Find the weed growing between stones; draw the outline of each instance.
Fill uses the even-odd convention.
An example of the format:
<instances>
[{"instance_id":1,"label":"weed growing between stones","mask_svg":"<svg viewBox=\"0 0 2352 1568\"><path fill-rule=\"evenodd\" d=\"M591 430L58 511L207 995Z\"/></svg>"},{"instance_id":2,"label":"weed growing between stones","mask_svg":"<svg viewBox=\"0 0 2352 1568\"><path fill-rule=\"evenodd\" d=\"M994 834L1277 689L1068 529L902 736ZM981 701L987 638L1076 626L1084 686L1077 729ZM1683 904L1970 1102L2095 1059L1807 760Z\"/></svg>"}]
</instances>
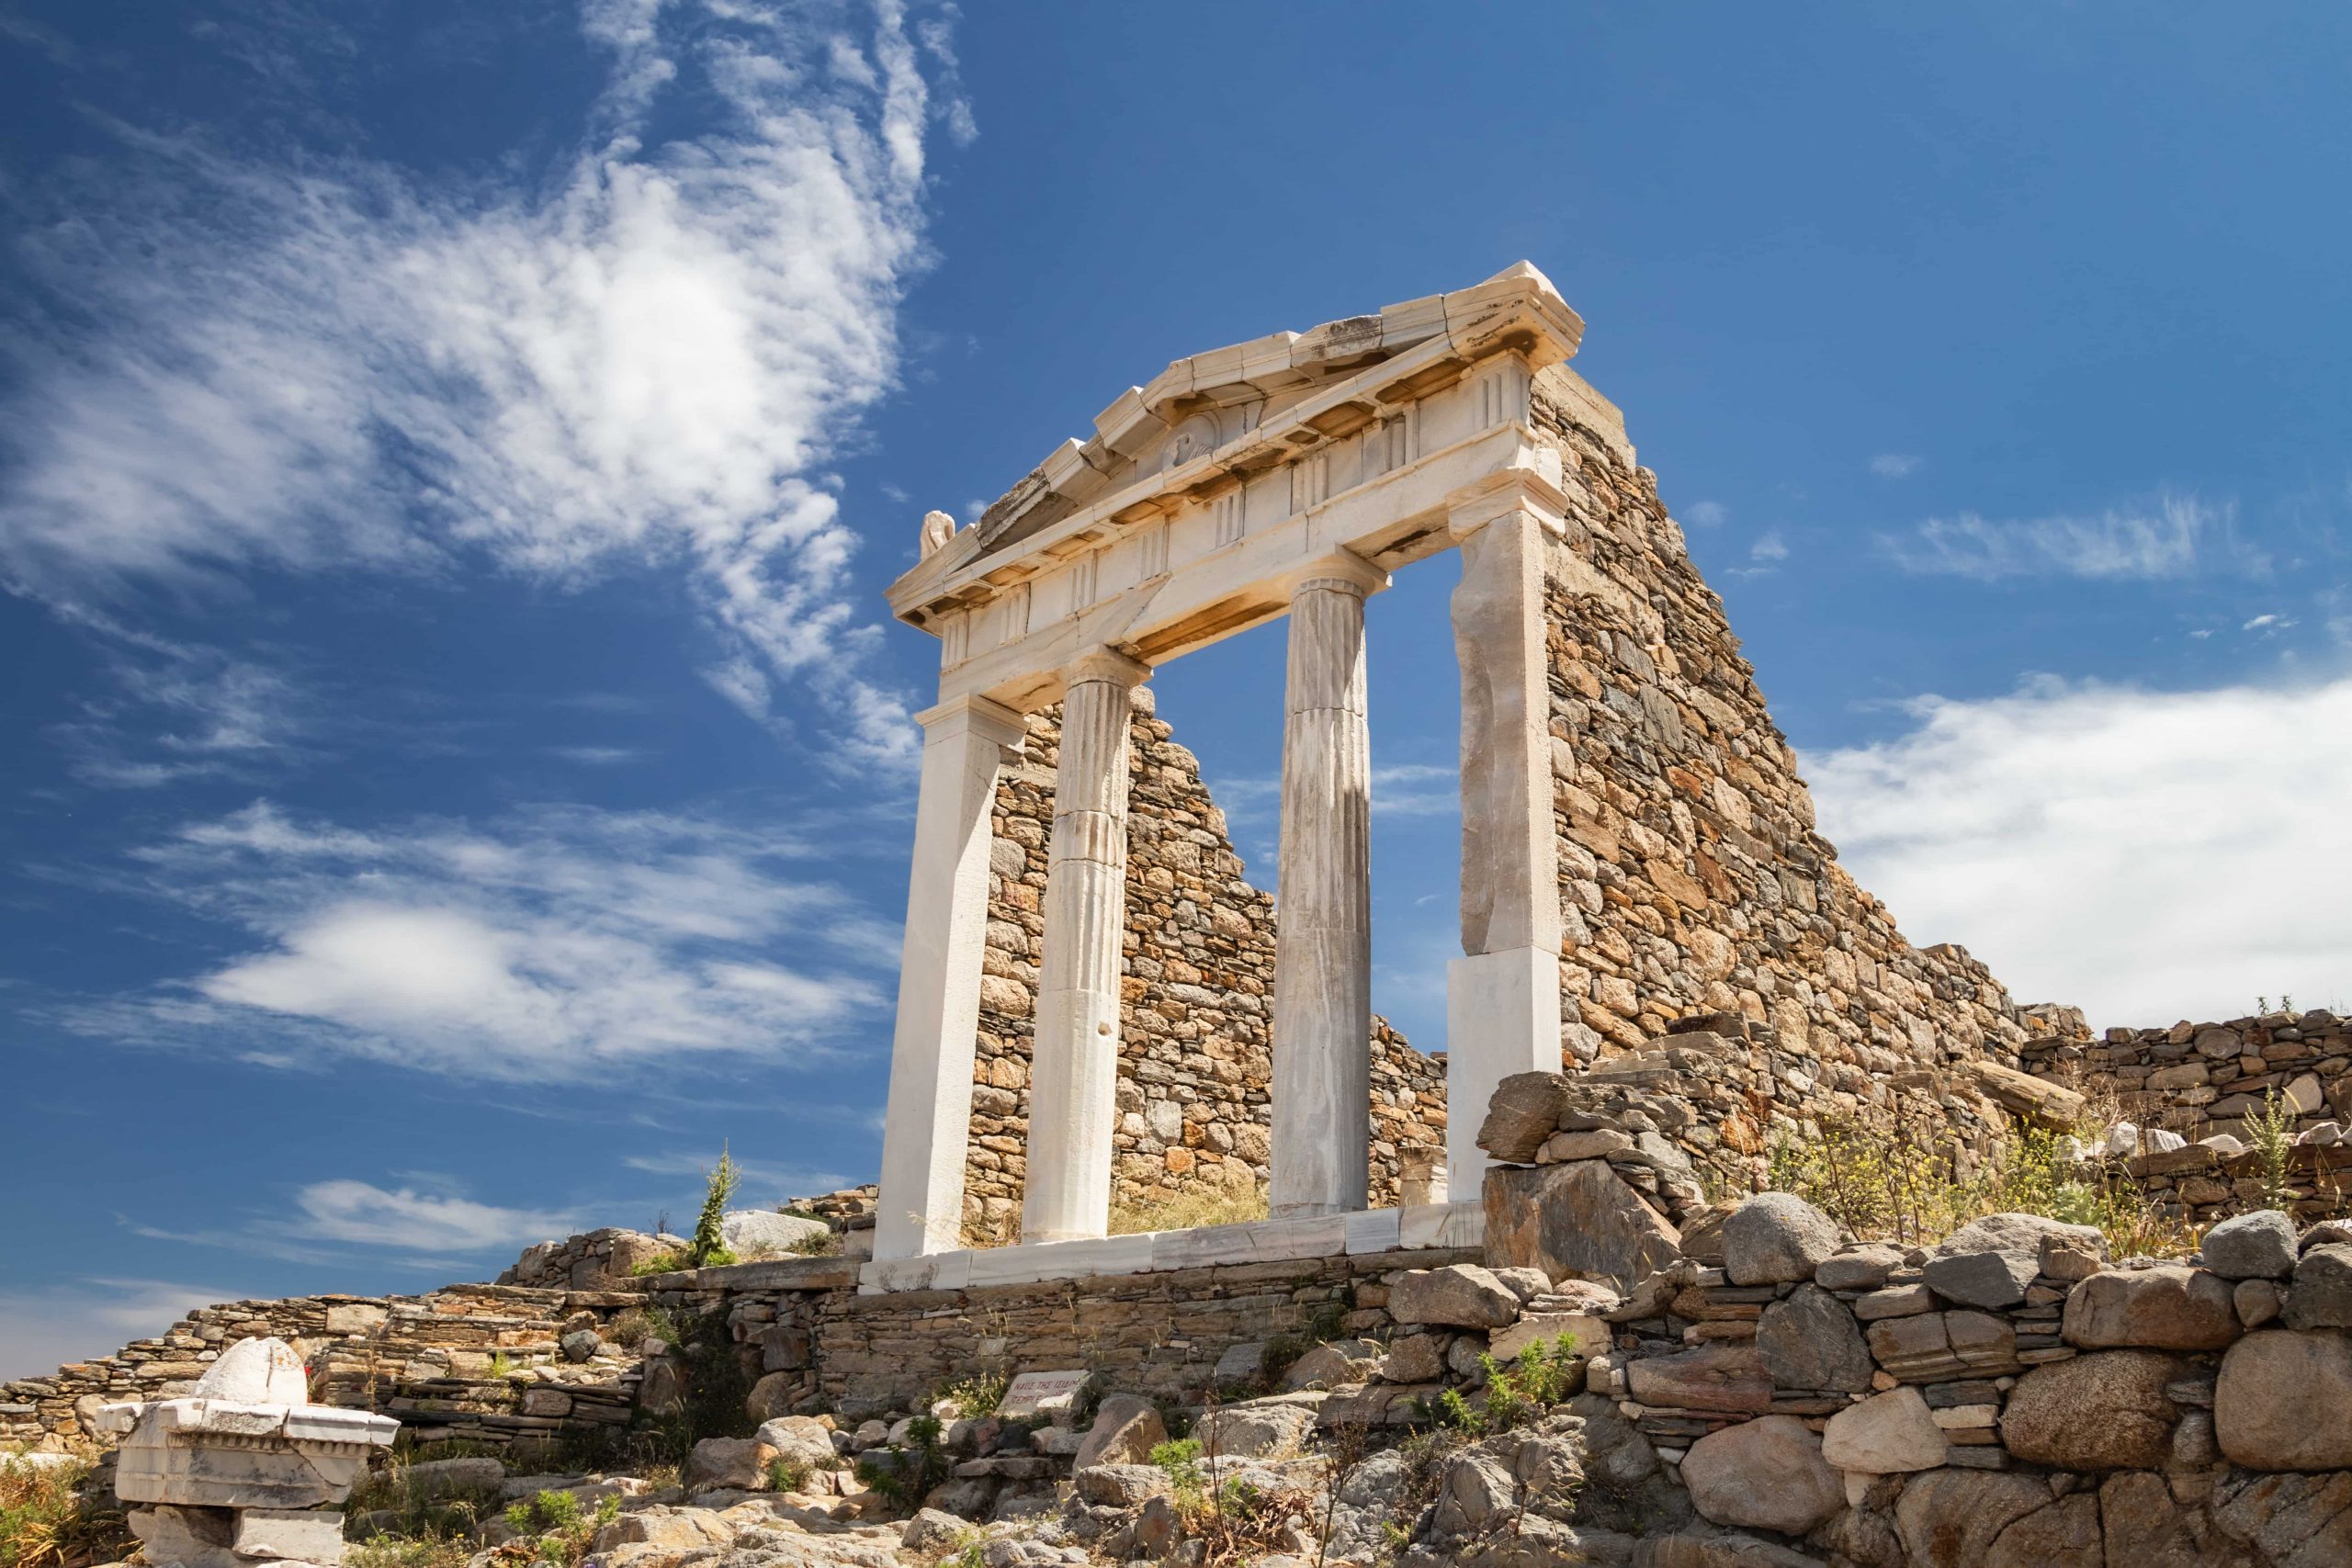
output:
<instances>
[{"instance_id":1,"label":"weed growing between stones","mask_svg":"<svg viewBox=\"0 0 2352 1568\"><path fill-rule=\"evenodd\" d=\"M2155 1253L2194 1244L2185 1226L2157 1212L2133 1185L2109 1179L2086 1182L2062 1151L2061 1134L2041 1127L2015 1127L1991 1157L1965 1169L1955 1147L1914 1127L1883 1128L1857 1122L1824 1122L1811 1140L1782 1133L1771 1145L1769 1188L1802 1196L1861 1237L1929 1246L1972 1221L1997 1212L2025 1213L2098 1227L2117 1258Z\"/></svg>"},{"instance_id":2,"label":"weed growing between stones","mask_svg":"<svg viewBox=\"0 0 2352 1568\"><path fill-rule=\"evenodd\" d=\"M547 1563L555 1568L576 1568L598 1531L619 1516L620 1498L607 1495L592 1510L583 1510L576 1493L543 1490L528 1500L515 1503L505 1511L505 1521L518 1532L518 1539L496 1549L495 1560L502 1564Z\"/></svg>"},{"instance_id":3,"label":"weed growing between stones","mask_svg":"<svg viewBox=\"0 0 2352 1568\"><path fill-rule=\"evenodd\" d=\"M871 1450L858 1460L855 1474L902 1511L919 1506L923 1497L947 1479L953 1468L942 1442L942 1422L928 1413L910 1420L906 1443Z\"/></svg>"},{"instance_id":4,"label":"weed growing between stones","mask_svg":"<svg viewBox=\"0 0 2352 1568\"><path fill-rule=\"evenodd\" d=\"M2248 1143L2259 1156L2264 1207L2291 1212L2295 1196L2290 1178L2290 1164L2298 1135L2298 1112L2272 1089L2266 1090L2261 1109L2248 1111L2244 1121Z\"/></svg>"},{"instance_id":5,"label":"weed growing between stones","mask_svg":"<svg viewBox=\"0 0 2352 1568\"><path fill-rule=\"evenodd\" d=\"M79 1568L82 1564L120 1559L134 1546L122 1513L105 1488L90 1484L91 1466L85 1461L51 1466L8 1462L9 1456L0 1455L0 1568Z\"/></svg>"},{"instance_id":6,"label":"weed growing between stones","mask_svg":"<svg viewBox=\"0 0 2352 1568\"><path fill-rule=\"evenodd\" d=\"M1586 1363L1577 1351L1574 1335L1561 1334L1552 1343L1529 1345L1508 1366L1487 1354L1479 1358L1486 1382L1482 1399L1475 1404L1454 1389L1445 1390L1432 1416L1440 1423L1474 1438L1507 1432L1539 1418L1580 1390Z\"/></svg>"},{"instance_id":7,"label":"weed growing between stones","mask_svg":"<svg viewBox=\"0 0 2352 1568\"><path fill-rule=\"evenodd\" d=\"M1010 1384L1010 1375L1001 1371L972 1373L942 1385L935 1391L931 1403L934 1409L940 1402L953 1402L960 1417L976 1418L995 1414Z\"/></svg>"}]
</instances>

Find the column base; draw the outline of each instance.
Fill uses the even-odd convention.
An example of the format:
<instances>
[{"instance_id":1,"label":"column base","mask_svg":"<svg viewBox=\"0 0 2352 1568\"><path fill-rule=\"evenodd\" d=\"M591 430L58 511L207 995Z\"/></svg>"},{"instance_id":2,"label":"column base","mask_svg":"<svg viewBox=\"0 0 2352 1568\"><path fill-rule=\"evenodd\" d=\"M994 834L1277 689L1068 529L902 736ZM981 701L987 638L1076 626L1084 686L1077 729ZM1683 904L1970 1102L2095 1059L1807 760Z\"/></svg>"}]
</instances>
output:
<instances>
[{"instance_id":1,"label":"column base","mask_svg":"<svg viewBox=\"0 0 2352 1568\"><path fill-rule=\"evenodd\" d=\"M1527 1071L1561 1071L1563 1061L1559 960L1555 950L1520 948L1455 959L1449 964L1447 1011L1447 1180L1452 1195L1475 1201L1489 1160L1475 1142L1494 1092L1504 1077Z\"/></svg>"}]
</instances>

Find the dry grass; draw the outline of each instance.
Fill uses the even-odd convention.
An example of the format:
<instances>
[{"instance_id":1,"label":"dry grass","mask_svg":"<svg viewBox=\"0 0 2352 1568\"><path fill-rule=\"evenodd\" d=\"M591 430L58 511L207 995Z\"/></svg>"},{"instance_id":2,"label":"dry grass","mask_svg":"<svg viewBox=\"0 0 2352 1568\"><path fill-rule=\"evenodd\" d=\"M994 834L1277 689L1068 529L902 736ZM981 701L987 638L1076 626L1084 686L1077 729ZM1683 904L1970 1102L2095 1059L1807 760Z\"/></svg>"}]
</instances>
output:
<instances>
[{"instance_id":1,"label":"dry grass","mask_svg":"<svg viewBox=\"0 0 2352 1568\"><path fill-rule=\"evenodd\" d=\"M1267 1190L1261 1185L1246 1188L1202 1188L1163 1197L1112 1205L1108 1228L1110 1235L1125 1235L1263 1221L1269 1213Z\"/></svg>"},{"instance_id":2,"label":"dry grass","mask_svg":"<svg viewBox=\"0 0 2352 1568\"><path fill-rule=\"evenodd\" d=\"M0 1568L69 1568L123 1557L134 1545L123 1517L111 1499L84 1487L90 1470L86 1461L68 1466L34 1468L0 1462Z\"/></svg>"}]
</instances>

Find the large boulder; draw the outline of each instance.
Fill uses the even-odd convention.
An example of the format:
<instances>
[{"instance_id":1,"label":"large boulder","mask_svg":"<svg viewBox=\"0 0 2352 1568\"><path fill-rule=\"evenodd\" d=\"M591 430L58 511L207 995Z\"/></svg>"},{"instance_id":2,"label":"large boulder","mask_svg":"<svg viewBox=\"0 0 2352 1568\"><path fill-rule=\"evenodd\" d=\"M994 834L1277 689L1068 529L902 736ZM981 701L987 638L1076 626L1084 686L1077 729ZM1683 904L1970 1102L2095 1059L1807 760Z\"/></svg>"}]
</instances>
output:
<instances>
[{"instance_id":1,"label":"large boulder","mask_svg":"<svg viewBox=\"0 0 2352 1568\"><path fill-rule=\"evenodd\" d=\"M2276 1210L2263 1210L2227 1218L2215 1224L2205 1235L2201 1248L2206 1269L2226 1280L2282 1279L2293 1273L2298 1255L2298 1236L2293 1222L2287 1214Z\"/></svg>"},{"instance_id":2,"label":"large boulder","mask_svg":"<svg viewBox=\"0 0 2352 1568\"><path fill-rule=\"evenodd\" d=\"M1690 1447L1681 1465L1682 1479L1700 1515L1717 1524L1802 1535L1836 1515L1845 1503L1842 1480L1823 1457L1823 1441L1792 1416L1767 1416L1707 1434Z\"/></svg>"},{"instance_id":3,"label":"large boulder","mask_svg":"<svg viewBox=\"0 0 2352 1568\"><path fill-rule=\"evenodd\" d=\"M746 1415L755 1423L763 1423L788 1414L793 1403L799 1395L801 1377L797 1372L779 1371L764 1374L753 1385L745 1401Z\"/></svg>"},{"instance_id":4,"label":"large boulder","mask_svg":"<svg viewBox=\"0 0 2352 1568\"><path fill-rule=\"evenodd\" d=\"M779 1455L775 1448L758 1439L714 1438L698 1440L691 1450L682 1479L689 1493L714 1490L760 1491L768 1488L768 1464Z\"/></svg>"},{"instance_id":5,"label":"large boulder","mask_svg":"<svg viewBox=\"0 0 2352 1568\"><path fill-rule=\"evenodd\" d=\"M1923 1269L1926 1283L1940 1297L1966 1306L1996 1309L2020 1304L2040 1269L2044 1236L2058 1235L2086 1247L2096 1245L2104 1253L2104 1241L2095 1227L2072 1225L2037 1215L2004 1212L1982 1217L1954 1232L1937 1247Z\"/></svg>"},{"instance_id":6,"label":"large boulder","mask_svg":"<svg viewBox=\"0 0 2352 1568\"><path fill-rule=\"evenodd\" d=\"M2352 1560L2352 1474L2268 1474L2226 1471L2214 1487L2211 1520L2222 1534L2259 1550L2266 1568L2337 1568ZM2240 1558L2231 1562L2231 1568L2246 1560Z\"/></svg>"},{"instance_id":7,"label":"large boulder","mask_svg":"<svg viewBox=\"0 0 2352 1568\"><path fill-rule=\"evenodd\" d=\"M1164 1422L1157 1407L1141 1396L1116 1393L1104 1398L1075 1456L1073 1467L1080 1471L1095 1466L1146 1463L1153 1449L1169 1439Z\"/></svg>"},{"instance_id":8,"label":"large boulder","mask_svg":"<svg viewBox=\"0 0 2352 1568\"><path fill-rule=\"evenodd\" d=\"M1724 1273L1734 1285L1748 1286L1811 1280L1819 1265L1838 1251L1840 1237L1836 1224L1817 1208L1791 1193L1767 1192L1746 1199L1724 1220L1722 1232Z\"/></svg>"},{"instance_id":9,"label":"large boulder","mask_svg":"<svg viewBox=\"0 0 2352 1568\"><path fill-rule=\"evenodd\" d=\"M720 1223L724 1245L741 1259L789 1256L811 1247L830 1243L831 1228L824 1223L770 1210L746 1210L725 1213Z\"/></svg>"},{"instance_id":10,"label":"large boulder","mask_svg":"<svg viewBox=\"0 0 2352 1568\"><path fill-rule=\"evenodd\" d=\"M1824 1455L1827 1462L1840 1469L1868 1474L1888 1474L1930 1470L1945 1464L1949 1441L1935 1422L1923 1396L1915 1387L1904 1386L1865 1399L1830 1416L1824 1433Z\"/></svg>"},{"instance_id":11,"label":"large boulder","mask_svg":"<svg viewBox=\"0 0 2352 1568\"><path fill-rule=\"evenodd\" d=\"M1642 1404L1667 1407L1761 1415L1770 1409L1774 1389L1753 1346L1735 1343L1713 1343L1674 1354L1634 1360L1624 1369L1632 1397Z\"/></svg>"},{"instance_id":12,"label":"large boulder","mask_svg":"<svg viewBox=\"0 0 2352 1568\"><path fill-rule=\"evenodd\" d=\"M1520 1298L1485 1268L1466 1263L1436 1269L1407 1271L1391 1285L1387 1311L1395 1323L1405 1325L1437 1325L1487 1329L1510 1324L1520 1314Z\"/></svg>"},{"instance_id":13,"label":"large boulder","mask_svg":"<svg viewBox=\"0 0 2352 1568\"><path fill-rule=\"evenodd\" d=\"M2352 1245L2329 1244L2312 1247L2301 1254L2284 1303L2284 1319L2290 1329L2352 1328Z\"/></svg>"},{"instance_id":14,"label":"large boulder","mask_svg":"<svg viewBox=\"0 0 2352 1568\"><path fill-rule=\"evenodd\" d=\"M1603 1160L1587 1160L1536 1168L1498 1168L1488 1170L1484 1184L1486 1258L1498 1267L1527 1267L1555 1280L1575 1276L1599 1277L1629 1283L1669 1264L1679 1256L1679 1234Z\"/></svg>"},{"instance_id":15,"label":"large boulder","mask_svg":"<svg viewBox=\"0 0 2352 1568\"><path fill-rule=\"evenodd\" d=\"M1943 1468L1914 1478L1905 1486L1894 1510L1897 1531L1904 1549L1905 1568L1990 1568L2001 1539L2012 1527L2052 1504L2053 1495L2048 1480L2030 1474ZM2040 1568L2012 1556L2007 1568ZM2097 1568L2098 1559L2068 1567Z\"/></svg>"},{"instance_id":16,"label":"large boulder","mask_svg":"<svg viewBox=\"0 0 2352 1568\"><path fill-rule=\"evenodd\" d=\"M2313 1471L2352 1468L2352 1338L2336 1333L2266 1329L2245 1335L2223 1357L2215 1391L2214 1421L2222 1454L2239 1466L2262 1471Z\"/></svg>"},{"instance_id":17,"label":"large boulder","mask_svg":"<svg viewBox=\"0 0 2352 1568\"><path fill-rule=\"evenodd\" d=\"M1873 1366L1860 1330L1851 1312L1837 1297L1813 1284L1801 1284L1788 1296L1764 1307L1755 1341L1765 1371L1778 1387L1795 1390L1859 1393L1869 1389Z\"/></svg>"},{"instance_id":18,"label":"large boulder","mask_svg":"<svg viewBox=\"0 0 2352 1568\"><path fill-rule=\"evenodd\" d=\"M2212 1350L2228 1347L2240 1334L2232 1283L2211 1272L2176 1264L2145 1269L2105 1270L2079 1282L2069 1292L2063 1316L2063 1335L2067 1343L2085 1348L2132 1347L2182 1350Z\"/></svg>"},{"instance_id":19,"label":"large boulder","mask_svg":"<svg viewBox=\"0 0 2352 1568\"><path fill-rule=\"evenodd\" d=\"M2002 1441L2013 1457L2055 1468L2078 1471L2162 1468L2171 1450L2173 1431L2181 1413L2165 1395L2165 1385L2182 1375L2183 1364L2176 1358L2147 1350L2110 1350L2034 1367L2012 1389L2001 1417Z\"/></svg>"}]
</instances>

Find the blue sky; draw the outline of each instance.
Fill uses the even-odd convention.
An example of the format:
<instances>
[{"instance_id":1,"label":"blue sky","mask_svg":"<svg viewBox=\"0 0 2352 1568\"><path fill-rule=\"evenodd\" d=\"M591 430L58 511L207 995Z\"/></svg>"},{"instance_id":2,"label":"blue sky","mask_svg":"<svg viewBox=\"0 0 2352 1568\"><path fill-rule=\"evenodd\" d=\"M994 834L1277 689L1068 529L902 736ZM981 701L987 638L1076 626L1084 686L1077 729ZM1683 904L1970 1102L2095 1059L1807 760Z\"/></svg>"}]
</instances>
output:
<instances>
[{"instance_id":1,"label":"blue sky","mask_svg":"<svg viewBox=\"0 0 2352 1568\"><path fill-rule=\"evenodd\" d=\"M906 714L922 705L935 646L881 610L928 506L970 513L1173 356L1450 288L1532 258L1589 323L1578 367L1621 407L1816 785L1824 830L1918 941L1963 941L2030 998L2081 1000L2103 1024L2346 999L2337 777L2352 762L2345 204L2352 18L2312 6L2207 21L2191 6L1697 7L927 6L537 0L508 5L0 1L0 1012L10 1070L0 1373L107 1348L199 1299L478 1278L542 1235L691 1214L700 1168L728 1139L763 1200L872 1174L910 800ZM1379 1007L1435 1047L1454 880L1453 683L1441 560L1373 603ZM1245 853L1270 878L1281 644L1269 627L1163 670L1159 700L1228 801Z\"/></svg>"}]
</instances>

